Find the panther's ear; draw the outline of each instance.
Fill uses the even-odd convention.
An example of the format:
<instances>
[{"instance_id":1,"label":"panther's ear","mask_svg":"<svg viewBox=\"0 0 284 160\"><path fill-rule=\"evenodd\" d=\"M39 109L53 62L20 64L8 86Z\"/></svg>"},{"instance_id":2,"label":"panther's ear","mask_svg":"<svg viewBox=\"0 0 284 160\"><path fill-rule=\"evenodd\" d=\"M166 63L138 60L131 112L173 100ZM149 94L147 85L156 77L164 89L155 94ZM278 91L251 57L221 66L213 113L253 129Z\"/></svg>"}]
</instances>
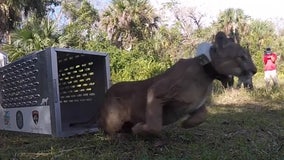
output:
<instances>
[{"instance_id":1,"label":"panther's ear","mask_svg":"<svg viewBox=\"0 0 284 160\"><path fill-rule=\"evenodd\" d=\"M215 37L215 44L216 48L222 50L220 49L226 48L224 47L232 41L228 38L227 37L225 33L223 32L218 32Z\"/></svg>"}]
</instances>

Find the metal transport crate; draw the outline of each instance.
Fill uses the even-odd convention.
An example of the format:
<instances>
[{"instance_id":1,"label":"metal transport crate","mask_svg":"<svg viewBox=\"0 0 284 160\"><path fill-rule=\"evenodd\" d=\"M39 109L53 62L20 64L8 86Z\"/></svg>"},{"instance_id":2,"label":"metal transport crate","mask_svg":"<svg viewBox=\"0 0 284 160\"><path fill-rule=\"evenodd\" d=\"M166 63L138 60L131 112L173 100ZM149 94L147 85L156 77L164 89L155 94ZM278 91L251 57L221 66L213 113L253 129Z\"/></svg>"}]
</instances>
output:
<instances>
[{"instance_id":1,"label":"metal transport crate","mask_svg":"<svg viewBox=\"0 0 284 160\"><path fill-rule=\"evenodd\" d=\"M73 127L69 124L87 121L93 117L97 118L98 109L102 106L104 95L110 84L109 58L107 54L87 51L62 48L47 48L47 49L30 54L14 62L8 64L0 68L0 130L4 130L34 133L47 134L56 137L65 137L88 132L93 132L98 130L97 126Z\"/></svg>"}]
</instances>

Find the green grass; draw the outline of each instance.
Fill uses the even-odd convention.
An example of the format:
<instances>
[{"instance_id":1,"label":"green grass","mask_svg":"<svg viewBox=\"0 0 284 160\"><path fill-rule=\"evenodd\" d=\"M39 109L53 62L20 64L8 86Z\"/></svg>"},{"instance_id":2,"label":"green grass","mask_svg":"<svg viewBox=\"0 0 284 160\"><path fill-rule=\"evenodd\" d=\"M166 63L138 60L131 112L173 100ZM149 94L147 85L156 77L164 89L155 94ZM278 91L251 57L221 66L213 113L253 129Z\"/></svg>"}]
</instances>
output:
<instances>
[{"instance_id":1,"label":"green grass","mask_svg":"<svg viewBox=\"0 0 284 160\"><path fill-rule=\"evenodd\" d=\"M0 160L13 159L28 160L32 159L77 160L135 160L202 160L284 160L284 92L282 83L280 89L267 91L263 87L263 83L260 77L255 83L255 91L237 90L229 90L223 91L213 94L212 99L208 108L210 113L206 122L197 127L188 130L180 128L176 125L167 126L163 131L163 138L159 139L151 137L145 138L133 136L129 136L118 139L111 139L104 135L100 132L96 134L88 134L74 137L64 138L55 138L44 135L18 133L14 132L0 131ZM164 145L156 145L163 141Z\"/></svg>"}]
</instances>

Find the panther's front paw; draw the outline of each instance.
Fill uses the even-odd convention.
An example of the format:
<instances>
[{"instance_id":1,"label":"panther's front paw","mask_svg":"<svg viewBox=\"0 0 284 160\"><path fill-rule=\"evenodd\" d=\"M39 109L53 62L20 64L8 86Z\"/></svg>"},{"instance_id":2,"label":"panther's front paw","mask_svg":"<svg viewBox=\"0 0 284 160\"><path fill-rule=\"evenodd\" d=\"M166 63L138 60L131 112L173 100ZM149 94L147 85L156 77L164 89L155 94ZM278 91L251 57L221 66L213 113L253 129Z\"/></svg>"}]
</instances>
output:
<instances>
[{"instance_id":1,"label":"panther's front paw","mask_svg":"<svg viewBox=\"0 0 284 160\"><path fill-rule=\"evenodd\" d=\"M143 134L144 130L145 132L144 127L145 129L145 124L141 122L137 123L134 127L133 125L132 130L133 134Z\"/></svg>"}]
</instances>

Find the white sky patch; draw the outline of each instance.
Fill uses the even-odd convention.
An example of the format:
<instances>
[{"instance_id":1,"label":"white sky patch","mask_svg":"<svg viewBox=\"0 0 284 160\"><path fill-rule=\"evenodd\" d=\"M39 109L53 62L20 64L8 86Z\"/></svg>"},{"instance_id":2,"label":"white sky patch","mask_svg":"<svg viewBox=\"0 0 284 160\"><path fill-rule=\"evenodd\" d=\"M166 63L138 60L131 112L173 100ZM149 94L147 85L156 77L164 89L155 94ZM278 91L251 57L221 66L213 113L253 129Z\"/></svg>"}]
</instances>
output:
<instances>
[{"instance_id":1,"label":"white sky patch","mask_svg":"<svg viewBox=\"0 0 284 160\"><path fill-rule=\"evenodd\" d=\"M229 8L239 8L243 10L246 15L250 16L255 19L267 20L284 19L284 11L283 7L284 1L276 0L265 0L261 1L243 0L175 0L182 5L180 6L195 7L197 11L202 13L206 15L206 23L210 23L214 20L215 20L219 13ZM170 2L170 0L150 0L151 4L156 8L160 8L162 6L161 4L166 2Z\"/></svg>"}]
</instances>

